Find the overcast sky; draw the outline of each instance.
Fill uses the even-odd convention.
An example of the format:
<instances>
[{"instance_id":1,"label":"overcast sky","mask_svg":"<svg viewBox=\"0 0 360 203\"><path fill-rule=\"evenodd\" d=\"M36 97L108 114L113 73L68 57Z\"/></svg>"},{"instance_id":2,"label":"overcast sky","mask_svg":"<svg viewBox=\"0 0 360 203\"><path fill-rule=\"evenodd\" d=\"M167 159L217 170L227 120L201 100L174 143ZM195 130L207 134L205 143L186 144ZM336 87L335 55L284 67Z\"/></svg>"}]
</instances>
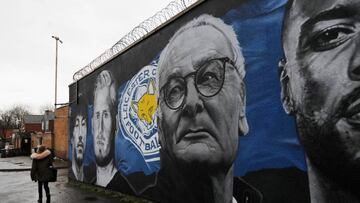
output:
<instances>
[{"instance_id":1,"label":"overcast sky","mask_svg":"<svg viewBox=\"0 0 360 203\"><path fill-rule=\"evenodd\" d=\"M53 35L59 36L64 43L59 45L58 72L58 103L68 102L68 85L73 82L72 76L75 72L83 67L113 45L136 26L168 5L171 0L92 0L1 0L0 5L0 24L1 28L0 37L0 110L5 110L16 104L26 105L34 113L38 113L41 106L54 104L55 50L55 40L50 37Z\"/></svg>"}]
</instances>

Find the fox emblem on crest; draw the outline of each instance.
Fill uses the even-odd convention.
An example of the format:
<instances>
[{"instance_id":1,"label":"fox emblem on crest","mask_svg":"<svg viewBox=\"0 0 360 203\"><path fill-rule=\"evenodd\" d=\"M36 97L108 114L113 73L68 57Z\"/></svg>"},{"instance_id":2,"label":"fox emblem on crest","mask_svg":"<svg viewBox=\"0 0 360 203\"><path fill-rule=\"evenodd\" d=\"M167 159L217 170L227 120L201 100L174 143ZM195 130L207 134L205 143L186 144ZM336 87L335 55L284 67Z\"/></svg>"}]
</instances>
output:
<instances>
[{"instance_id":1,"label":"fox emblem on crest","mask_svg":"<svg viewBox=\"0 0 360 203\"><path fill-rule=\"evenodd\" d=\"M152 124L152 119L154 114L155 114L157 106L155 89L155 85L154 81L151 77L148 82L147 88L147 92L136 102L132 100L131 105L132 108L136 113L139 119L145 122L149 125Z\"/></svg>"}]
</instances>

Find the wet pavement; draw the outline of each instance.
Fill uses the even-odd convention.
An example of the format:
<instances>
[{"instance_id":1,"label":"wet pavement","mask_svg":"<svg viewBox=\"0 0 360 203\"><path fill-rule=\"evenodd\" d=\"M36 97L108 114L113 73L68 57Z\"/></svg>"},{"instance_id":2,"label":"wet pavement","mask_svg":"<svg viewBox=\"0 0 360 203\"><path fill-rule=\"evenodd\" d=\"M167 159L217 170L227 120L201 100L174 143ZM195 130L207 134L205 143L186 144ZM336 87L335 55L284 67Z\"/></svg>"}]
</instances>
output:
<instances>
[{"instance_id":1,"label":"wet pavement","mask_svg":"<svg viewBox=\"0 0 360 203\"><path fill-rule=\"evenodd\" d=\"M57 160L55 166L59 168L58 173L57 182L49 183L51 198L51 202L58 203L72 203L95 202L117 203L122 202L131 203L129 202L150 203L148 201L114 192L108 191L102 188L76 183L68 183L68 169L63 167L67 166L67 162L61 160ZM13 157L9 158L0 158L0 203L18 203L37 202L38 197L37 190L37 183L32 181L30 177L31 159L28 157ZM45 202L45 198L44 196L43 202Z\"/></svg>"},{"instance_id":2,"label":"wet pavement","mask_svg":"<svg viewBox=\"0 0 360 203\"><path fill-rule=\"evenodd\" d=\"M16 156L18 157L14 157L0 158L0 172L15 171L28 171L31 169L32 159L29 157L31 156ZM61 159L55 158L53 164L55 168L66 168L68 167L68 163L65 161Z\"/></svg>"}]
</instances>

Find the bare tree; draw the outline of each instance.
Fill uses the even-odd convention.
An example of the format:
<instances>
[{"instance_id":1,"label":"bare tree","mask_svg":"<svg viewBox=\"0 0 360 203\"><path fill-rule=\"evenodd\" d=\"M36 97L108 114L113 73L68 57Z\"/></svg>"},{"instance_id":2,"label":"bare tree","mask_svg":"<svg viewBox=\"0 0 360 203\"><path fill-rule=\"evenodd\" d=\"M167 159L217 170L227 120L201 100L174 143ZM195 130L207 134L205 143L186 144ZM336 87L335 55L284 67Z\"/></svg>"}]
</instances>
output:
<instances>
[{"instance_id":1,"label":"bare tree","mask_svg":"<svg viewBox=\"0 0 360 203\"><path fill-rule=\"evenodd\" d=\"M21 130L23 128L24 124L24 119L25 115L29 115L30 113L30 111L25 106L21 105L15 105L9 109L2 111L0 111L0 128L3 129L17 129Z\"/></svg>"}]
</instances>

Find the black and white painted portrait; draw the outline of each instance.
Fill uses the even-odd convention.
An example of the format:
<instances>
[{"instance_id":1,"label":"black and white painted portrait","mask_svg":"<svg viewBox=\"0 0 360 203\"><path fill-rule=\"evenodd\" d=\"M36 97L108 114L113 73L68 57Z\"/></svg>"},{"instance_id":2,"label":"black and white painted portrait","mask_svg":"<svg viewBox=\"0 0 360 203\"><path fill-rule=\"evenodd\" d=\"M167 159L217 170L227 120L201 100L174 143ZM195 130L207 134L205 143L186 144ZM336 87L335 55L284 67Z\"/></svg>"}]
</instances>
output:
<instances>
[{"instance_id":1,"label":"black and white painted portrait","mask_svg":"<svg viewBox=\"0 0 360 203\"><path fill-rule=\"evenodd\" d=\"M116 106L116 86L113 78L110 72L106 70L104 70L97 76L95 86L94 92L93 115L92 119L93 141L96 164L96 184L100 186L107 186L114 177L118 170L115 167L113 158L114 156L114 146Z\"/></svg>"},{"instance_id":2,"label":"black and white painted portrait","mask_svg":"<svg viewBox=\"0 0 360 203\"><path fill-rule=\"evenodd\" d=\"M73 118L71 122L71 126L72 132L71 130L72 157L72 162L71 166L72 172L76 180L81 181L85 181L84 178L84 164L83 164L85 153L87 133L87 106L85 105L80 105L76 107L78 108L73 109L72 114L75 115L70 118Z\"/></svg>"},{"instance_id":3,"label":"black and white painted portrait","mask_svg":"<svg viewBox=\"0 0 360 203\"><path fill-rule=\"evenodd\" d=\"M216 202L220 203L233 201L233 163L237 153L239 135L245 135L248 131L248 126L245 114L245 86L243 80L245 73L243 56L233 28L225 24L221 19L206 15L201 15L180 28L172 37L160 56L158 67L158 125L161 148L161 170L171 166L178 171L172 173L177 179L176 185L169 186L170 194L163 194L163 196L169 195L168 199L161 202ZM167 178L164 182L170 181Z\"/></svg>"},{"instance_id":4,"label":"black and white painted portrait","mask_svg":"<svg viewBox=\"0 0 360 203\"><path fill-rule=\"evenodd\" d=\"M283 45L286 59L281 64L282 101L285 109L288 113L295 115L300 138L307 155L309 181L312 202L360 202L360 118L359 114L360 106L360 38L359 34L360 28L360 2L356 0L343 1L339 0L293 0L289 2L284 22L283 39Z\"/></svg>"}]
</instances>

